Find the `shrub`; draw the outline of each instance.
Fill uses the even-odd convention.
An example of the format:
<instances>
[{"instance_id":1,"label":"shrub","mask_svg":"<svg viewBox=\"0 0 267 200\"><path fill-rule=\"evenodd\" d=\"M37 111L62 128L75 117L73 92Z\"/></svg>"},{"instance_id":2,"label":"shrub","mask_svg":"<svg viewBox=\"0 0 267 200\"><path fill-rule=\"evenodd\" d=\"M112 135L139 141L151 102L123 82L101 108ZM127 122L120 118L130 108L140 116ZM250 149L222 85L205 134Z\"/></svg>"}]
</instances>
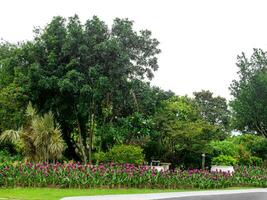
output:
<instances>
[{"instance_id":1,"label":"shrub","mask_svg":"<svg viewBox=\"0 0 267 200\"><path fill-rule=\"evenodd\" d=\"M215 165L224 165L229 166L229 165L233 166L236 165L237 161L236 159L231 156L223 155L219 155L221 156L214 157L212 160L212 164Z\"/></svg>"},{"instance_id":2,"label":"shrub","mask_svg":"<svg viewBox=\"0 0 267 200\"><path fill-rule=\"evenodd\" d=\"M122 164L125 163L131 163L137 165L138 165L142 164L144 160L144 156L142 152L143 151L139 146L127 145L115 145L110 151L106 153L106 160L109 161Z\"/></svg>"},{"instance_id":3,"label":"shrub","mask_svg":"<svg viewBox=\"0 0 267 200\"><path fill-rule=\"evenodd\" d=\"M245 134L237 136L236 136L230 139L235 145L239 145L242 144L245 148L248 151L254 156L256 156L263 159L263 160L267 159L267 138L261 137L263 136L259 136L252 134Z\"/></svg>"},{"instance_id":4,"label":"shrub","mask_svg":"<svg viewBox=\"0 0 267 200\"><path fill-rule=\"evenodd\" d=\"M12 155L6 151L0 151L0 165L3 164L13 163L17 161L21 161L22 160L22 156L18 154L16 155Z\"/></svg>"},{"instance_id":5,"label":"shrub","mask_svg":"<svg viewBox=\"0 0 267 200\"><path fill-rule=\"evenodd\" d=\"M100 152L94 153L93 156L93 162L97 163L106 162L107 162L108 158L107 160L107 154L101 151Z\"/></svg>"},{"instance_id":6,"label":"shrub","mask_svg":"<svg viewBox=\"0 0 267 200\"><path fill-rule=\"evenodd\" d=\"M214 141L210 142L209 147L209 154L208 156L212 157L216 157L220 155L231 156L237 160L237 164L240 165L256 165L258 166L263 164L267 157L267 139L260 136L253 135L249 134L242 134L244 135L235 136L223 141Z\"/></svg>"},{"instance_id":7,"label":"shrub","mask_svg":"<svg viewBox=\"0 0 267 200\"><path fill-rule=\"evenodd\" d=\"M238 165L250 165L250 163L251 153L245 149L247 148L244 147L244 145L240 144L237 146L238 150L238 155L236 156L238 163Z\"/></svg>"},{"instance_id":8,"label":"shrub","mask_svg":"<svg viewBox=\"0 0 267 200\"><path fill-rule=\"evenodd\" d=\"M232 141L225 140L223 141L214 141L210 142L210 149L211 153L209 153L213 156L217 156L216 157L220 155L224 155L231 156L235 157L238 153L238 150L236 146Z\"/></svg>"},{"instance_id":9,"label":"shrub","mask_svg":"<svg viewBox=\"0 0 267 200\"><path fill-rule=\"evenodd\" d=\"M250 165L258 166L262 166L263 164L263 160L260 158L255 156L251 156L250 159Z\"/></svg>"}]
</instances>

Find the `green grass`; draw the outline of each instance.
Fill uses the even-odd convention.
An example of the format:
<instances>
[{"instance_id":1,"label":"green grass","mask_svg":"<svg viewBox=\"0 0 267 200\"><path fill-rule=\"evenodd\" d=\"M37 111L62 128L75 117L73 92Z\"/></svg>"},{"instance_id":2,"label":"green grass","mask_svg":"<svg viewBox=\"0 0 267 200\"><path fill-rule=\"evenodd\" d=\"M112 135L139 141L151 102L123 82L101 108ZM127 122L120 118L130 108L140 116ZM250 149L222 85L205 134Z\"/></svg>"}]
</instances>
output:
<instances>
[{"instance_id":1,"label":"green grass","mask_svg":"<svg viewBox=\"0 0 267 200\"><path fill-rule=\"evenodd\" d=\"M98 195L119 194L130 194L149 193L168 192L172 192L193 191L191 190L172 190L150 189L65 189L45 188L16 188L12 189L0 189L0 199L26 200L58 200L61 198L71 196L87 196ZM230 189L241 189L239 188L227 188Z\"/></svg>"},{"instance_id":2,"label":"green grass","mask_svg":"<svg viewBox=\"0 0 267 200\"><path fill-rule=\"evenodd\" d=\"M149 193L158 192L175 191L173 190L169 190L147 189L65 189L43 188L16 188L14 189L0 189L0 199L3 198L11 199L26 200L58 200L63 197L72 196L86 196L97 195L118 194L128 194Z\"/></svg>"}]
</instances>

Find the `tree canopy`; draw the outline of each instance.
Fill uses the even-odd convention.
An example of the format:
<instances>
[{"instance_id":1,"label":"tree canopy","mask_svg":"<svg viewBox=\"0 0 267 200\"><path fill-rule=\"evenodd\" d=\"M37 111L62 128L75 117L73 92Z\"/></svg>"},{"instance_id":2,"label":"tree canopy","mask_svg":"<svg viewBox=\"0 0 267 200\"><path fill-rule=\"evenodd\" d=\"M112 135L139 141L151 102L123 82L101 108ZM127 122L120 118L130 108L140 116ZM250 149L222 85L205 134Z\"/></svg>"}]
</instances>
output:
<instances>
[{"instance_id":1,"label":"tree canopy","mask_svg":"<svg viewBox=\"0 0 267 200\"><path fill-rule=\"evenodd\" d=\"M267 75L266 66L267 62L266 53L261 50L256 49L249 60L244 54L238 57L239 79L233 81L230 89L234 98L230 104L230 111L225 98L214 95L211 91L203 90L194 93L193 97L175 95L172 91L165 91L156 86L152 86L150 82L154 76L154 72L158 69L159 41L155 39L150 30L135 30L133 20L116 18L110 27L96 15L82 23L76 14L68 19L58 16L53 18L45 27L34 29L34 40L13 44L6 42L0 43L0 136L1 140L0 147L10 151L20 153L36 162L66 159L80 160L84 163L115 160L119 162L130 161L137 164L155 159L174 163L174 166L197 167L201 165L201 154L206 153L209 163L212 156L218 156L217 160L225 157L220 154L227 154L234 149L236 154L227 156L234 156L240 163L261 161L267 157L264 153L266 140L259 136L255 140L249 137L244 137L247 141L228 140L233 128L248 133L255 133L267 137ZM242 159L242 157L254 156L254 159ZM29 115L29 109L35 114ZM236 143L240 148L234 148ZM33 106L27 106L31 102Z\"/></svg>"},{"instance_id":2,"label":"tree canopy","mask_svg":"<svg viewBox=\"0 0 267 200\"><path fill-rule=\"evenodd\" d=\"M76 15L67 20L61 17L54 17L52 21L43 29L35 29L35 40L13 48L4 45L2 48L9 48L10 55L1 54L2 71L2 75L6 77L4 73L15 74L8 80L3 80L1 93L3 97L6 89L12 90L12 84L17 84L20 90L27 95L27 99L37 106L41 112L46 112L52 110L62 127L65 139L71 152L75 152L85 161L91 161L94 136L97 128L103 124L112 123L115 119L132 113L138 110L138 98L135 93L135 86L137 81L153 78L153 72L158 69L157 59L156 55L160 53L158 46L159 42L153 38L150 31L146 30L142 30L138 32L133 30L133 22L127 19L115 19L111 29L96 16L82 24ZM9 109L13 109L6 99L6 103ZM133 100L135 103L132 105L127 104Z\"/></svg>"},{"instance_id":3,"label":"tree canopy","mask_svg":"<svg viewBox=\"0 0 267 200\"><path fill-rule=\"evenodd\" d=\"M230 104L233 110L234 124L235 128L242 131L260 134L267 137L267 77L267 59L266 52L259 49L255 49L250 59L247 58L244 53L240 56L238 56L238 60L237 65L239 69L239 79L233 81L231 87L230 87L232 95L234 96L234 100Z\"/></svg>"},{"instance_id":4,"label":"tree canopy","mask_svg":"<svg viewBox=\"0 0 267 200\"><path fill-rule=\"evenodd\" d=\"M208 122L213 125L221 126L223 129L227 130L229 129L230 121L230 112L228 108L227 102L225 98L219 96L215 97L213 97L213 92L203 90L199 92L194 92L194 98L196 102L199 107L201 116Z\"/></svg>"}]
</instances>

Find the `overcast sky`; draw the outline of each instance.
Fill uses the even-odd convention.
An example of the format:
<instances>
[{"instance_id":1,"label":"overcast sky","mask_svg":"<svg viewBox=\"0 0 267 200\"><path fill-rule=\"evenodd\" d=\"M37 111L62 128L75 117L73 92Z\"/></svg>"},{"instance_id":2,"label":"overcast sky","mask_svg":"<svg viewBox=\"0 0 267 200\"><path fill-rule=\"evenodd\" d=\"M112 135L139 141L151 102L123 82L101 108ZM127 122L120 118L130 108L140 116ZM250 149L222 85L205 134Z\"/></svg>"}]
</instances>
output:
<instances>
[{"instance_id":1,"label":"overcast sky","mask_svg":"<svg viewBox=\"0 0 267 200\"><path fill-rule=\"evenodd\" d=\"M179 95L183 95L187 94L191 96L193 91L198 91L202 89L206 89L210 90L216 94L231 99L228 88L231 82L236 76L237 67L235 65L237 55L243 51L250 55L253 48L262 48L267 50L267 1L253 0L134 0L17 0L0 0L0 37L8 41L13 42L32 39L33 34L32 31L34 26L43 26L49 22L53 16L59 15L66 17L78 14L82 22L96 15L110 25L115 17L128 18L135 21L135 26L136 30L143 29L148 29L152 31L154 37L160 41L160 46L162 53L158 56L160 68L155 74L155 77L152 83L166 90L171 90Z\"/></svg>"}]
</instances>

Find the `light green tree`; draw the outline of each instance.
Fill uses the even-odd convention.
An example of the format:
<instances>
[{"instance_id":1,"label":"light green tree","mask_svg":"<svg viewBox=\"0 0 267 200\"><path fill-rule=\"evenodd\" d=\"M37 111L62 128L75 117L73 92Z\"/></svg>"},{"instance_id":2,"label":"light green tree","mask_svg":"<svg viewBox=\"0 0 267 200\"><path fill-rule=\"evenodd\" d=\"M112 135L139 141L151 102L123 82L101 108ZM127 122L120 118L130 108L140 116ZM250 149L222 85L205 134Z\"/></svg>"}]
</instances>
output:
<instances>
[{"instance_id":1,"label":"light green tree","mask_svg":"<svg viewBox=\"0 0 267 200\"><path fill-rule=\"evenodd\" d=\"M219 139L223 139L225 136L224 132L217 126L211 124L203 119L200 113L199 107L194 100L188 97L174 97L168 100L167 100L162 103L162 107L156 112L154 119L155 129L158 132L152 140L157 141L157 146L161 145L161 149L157 152L154 153L158 153L157 158L164 160L189 166L196 166L201 163L201 154L208 152L208 145L209 141Z\"/></svg>"}]
</instances>

